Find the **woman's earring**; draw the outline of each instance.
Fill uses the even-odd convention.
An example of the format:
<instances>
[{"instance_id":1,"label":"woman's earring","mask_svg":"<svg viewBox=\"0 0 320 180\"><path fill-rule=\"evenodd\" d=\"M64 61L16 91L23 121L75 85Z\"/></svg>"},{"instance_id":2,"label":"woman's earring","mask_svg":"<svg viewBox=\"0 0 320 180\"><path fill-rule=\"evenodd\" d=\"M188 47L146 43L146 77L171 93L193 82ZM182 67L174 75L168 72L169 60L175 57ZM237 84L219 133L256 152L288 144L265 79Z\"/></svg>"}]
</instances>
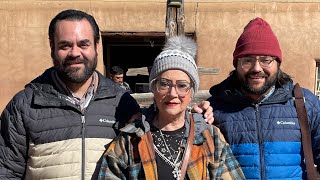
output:
<instances>
[{"instance_id":1,"label":"woman's earring","mask_svg":"<svg viewBox=\"0 0 320 180\"><path fill-rule=\"evenodd\" d=\"M189 104L186 109L188 113L191 113L192 108L191 105L192 104Z\"/></svg>"}]
</instances>

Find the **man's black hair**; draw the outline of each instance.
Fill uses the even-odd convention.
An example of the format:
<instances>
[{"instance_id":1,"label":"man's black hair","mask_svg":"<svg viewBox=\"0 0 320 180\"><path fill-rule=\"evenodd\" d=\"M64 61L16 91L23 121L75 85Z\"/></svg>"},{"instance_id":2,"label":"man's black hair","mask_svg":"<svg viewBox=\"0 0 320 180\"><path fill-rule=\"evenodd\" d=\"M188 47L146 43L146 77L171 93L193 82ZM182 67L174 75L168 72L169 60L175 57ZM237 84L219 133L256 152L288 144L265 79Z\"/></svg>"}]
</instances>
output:
<instances>
[{"instance_id":1,"label":"man's black hair","mask_svg":"<svg viewBox=\"0 0 320 180\"><path fill-rule=\"evenodd\" d=\"M120 74L124 74L124 71L121 67L117 66L113 66L110 70L110 74L116 75Z\"/></svg>"},{"instance_id":2,"label":"man's black hair","mask_svg":"<svg viewBox=\"0 0 320 180\"><path fill-rule=\"evenodd\" d=\"M48 33L49 37L49 40L53 42L54 40L54 34L56 29L56 25L58 21L66 20L75 21L79 21L85 19L89 22L93 30L94 34L94 45L99 42L100 38L100 34L99 33L100 31L98 26L93 16L90 15L82 11L70 9L66 10L65 10L56 15L51 21L49 27Z\"/></svg>"}]
</instances>

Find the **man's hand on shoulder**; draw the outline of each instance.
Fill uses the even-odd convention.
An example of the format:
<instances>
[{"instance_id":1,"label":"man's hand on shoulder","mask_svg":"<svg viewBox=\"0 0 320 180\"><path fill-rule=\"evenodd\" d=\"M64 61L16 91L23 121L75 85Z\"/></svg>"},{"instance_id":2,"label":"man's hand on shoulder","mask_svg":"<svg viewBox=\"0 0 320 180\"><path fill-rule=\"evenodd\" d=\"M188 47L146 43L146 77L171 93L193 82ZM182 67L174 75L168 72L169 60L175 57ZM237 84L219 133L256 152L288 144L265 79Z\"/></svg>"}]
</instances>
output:
<instances>
[{"instance_id":1,"label":"man's hand on shoulder","mask_svg":"<svg viewBox=\"0 0 320 180\"><path fill-rule=\"evenodd\" d=\"M204 118L205 118L205 120L208 124L212 124L214 122L213 109L210 105L210 102L208 101L203 101L199 102L193 105L192 110L190 111L198 113L202 113Z\"/></svg>"}]
</instances>

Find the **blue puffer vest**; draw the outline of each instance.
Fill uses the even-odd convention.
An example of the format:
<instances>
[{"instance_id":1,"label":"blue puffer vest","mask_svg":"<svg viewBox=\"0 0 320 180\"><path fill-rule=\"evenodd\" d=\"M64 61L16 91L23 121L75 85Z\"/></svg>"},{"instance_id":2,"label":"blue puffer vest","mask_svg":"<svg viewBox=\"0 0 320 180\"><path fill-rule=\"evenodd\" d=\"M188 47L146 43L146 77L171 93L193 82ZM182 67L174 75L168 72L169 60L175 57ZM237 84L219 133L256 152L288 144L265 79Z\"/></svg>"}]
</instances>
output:
<instances>
[{"instance_id":1,"label":"blue puffer vest","mask_svg":"<svg viewBox=\"0 0 320 180\"><path fill-rule=\"evenodd\" d=\"M289 82L283 86L277 87L268 99L260 103L255 104L248 99L237 92L234 87L230 77L228 79L210 89L211 96L209 100L214 110L215 121L215 125L220 128L226 139L230 143L233 152L240 164L247 179L288 179L292 180L305 179L303 157L300 128L292 95L293 83ZM312 134L313 149L315 158L315 162L319 167L320 161L320 130L319 126L320 120L320 106L319 99L308 90L302 89L306 100L306 106L311 128Z\"/></svg>"}]
</instances>

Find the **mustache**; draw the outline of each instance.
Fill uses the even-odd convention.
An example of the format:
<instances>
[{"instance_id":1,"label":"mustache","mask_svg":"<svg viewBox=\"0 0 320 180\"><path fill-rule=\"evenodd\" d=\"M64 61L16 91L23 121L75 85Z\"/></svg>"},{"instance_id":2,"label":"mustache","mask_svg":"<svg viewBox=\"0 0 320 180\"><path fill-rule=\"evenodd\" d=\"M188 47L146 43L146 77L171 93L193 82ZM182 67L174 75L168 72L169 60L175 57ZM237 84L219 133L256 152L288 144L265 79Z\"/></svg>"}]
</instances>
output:
<instances>
[{"instance_id":1,"label":"mustache","mask_svg":"<svg viewBox=\"0 0 320 180\"><path fill-rule=\"evenodd\" d=\"M68 56L70 57L67 57L63 63L64 67L66 65L78 64L80 63L84 63L88 62L84 59L79 57L75 58Z\"/></svg>"},{"instance_id":2,"label":"mustache","mask_svg":"<svg viewBox=\"0 0 320 180\"><path fill-rule=\"evenodd\" d=\"M251 72L245 75L246 78L252 77L256 77L267 78L268 76L268 75L262 72L257 73L253 72Z\"/></svg>"}]
</instances>

